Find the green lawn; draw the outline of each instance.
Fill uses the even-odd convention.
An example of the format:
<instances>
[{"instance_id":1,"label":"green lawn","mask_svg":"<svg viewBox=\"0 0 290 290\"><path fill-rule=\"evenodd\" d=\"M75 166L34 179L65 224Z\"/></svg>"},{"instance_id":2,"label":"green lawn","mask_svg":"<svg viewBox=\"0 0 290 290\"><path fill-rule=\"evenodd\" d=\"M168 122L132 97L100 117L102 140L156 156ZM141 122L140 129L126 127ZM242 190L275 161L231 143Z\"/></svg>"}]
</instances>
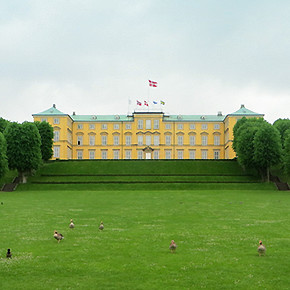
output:
<instances>
[{"instance_id":1,"label":"green lawn","mask_svg":"<svg viewBox=\"0 0 290 290\"><path fill-rule=\"evenodd\" d=\"M290 192L250 190L141 191L67 191L63 190L41 191L33 190L0 194L0 220L1 235L0 260L0 289L191 289L195 288L220 289L289 289L290 281L290 253L288 249L290 242L290 210ZM256 250L260 238L267 247L266 257L259 257ZM53 230L59 230L66 238L58 244L53 237ZM178 246L175 254L170 253L168 247L173 238ZM13 257L10 261L5 258L6 248L11 248ZM102 232L97 229L102 219L106 228ZM72 217L76 226L72 231L68 226Z\"/></svg>"}]
</instances>

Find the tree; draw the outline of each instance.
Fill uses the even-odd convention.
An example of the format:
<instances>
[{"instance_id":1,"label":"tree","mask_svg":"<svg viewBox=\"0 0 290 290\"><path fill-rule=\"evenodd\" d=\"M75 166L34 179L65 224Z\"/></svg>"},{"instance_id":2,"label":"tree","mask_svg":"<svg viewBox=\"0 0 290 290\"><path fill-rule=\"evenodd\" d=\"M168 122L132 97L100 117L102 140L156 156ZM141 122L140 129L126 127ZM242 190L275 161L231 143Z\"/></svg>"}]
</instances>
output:
<instances>
[{"instance_id":1,"label":"tree","mask_svg":"<svg viewBox=\"0 0 290 290\"><path fill-rule=\"evenodd\" d=\"M284 162L286 174L290 175L290 129L288 129L285 133L284 149L283 154L284 152Z\"/></svg>"},{"instance_id":2,"label":"tree","mask_svg":"<svg viewBox=\"0 0 290 290\"><path fill-rule=\"evenodd\" d=\"M237 133L240 127L246 122L247 122L248 119L244 117L243 118L238 120L236 124L234 125L233 130L233 134L234 138L232 147L235 152L237 153L237 139L238 133Z\"/></svg>"},{"instance_id":3,"label":"tree","mask_svg":"<svg viewBox=\"0 0 290 290\"><path fill-rule=\"evenodd\" d=\"M10 122L2 118L0 118L0 132L3 133L5 129Z\"/></svg>"},{"instance_id":4,"label":"tree","mask_svg":"<svg viewBox=\"0 0 290 290\"><path fill-rule=\"evenodd\" d=\"M52 126L48 123L44 121L45 122L41 122L37 121L35 123L39 131L41 138L41 149L42 159L43 161L47 161L52 157L53 153L52 147L53 145L53 130Z\"/></svg>"},{"instance_id":5,"label":"tree","mask_svg":"<svg viewBox=\"0 0 290 290\"><path fill-rule=\"evenodd\" d=\"M262 176L267 176L267 180L269 183L269 171L271 166L276 165L281 163L282 159L282 148L279 131L270 124L266 122L263 126L258 129L254 137L253 143L254 147L254 159L255 163L259 170Z\"/></svg>"},{"instance_id":6,"label":"tree","mask_svg":"<svg viewBox=\"0 0 290 290\"><path fill-rule=\"evenodd\" d=\"M8 162L6 153L7 151L7 146L6 141L3 134L0 131L0 178L4 176L8 170Z\"/></svg>"},{"instance_id":7,"label":"tree","mask_svg":"<svg viewBox=\"0 0 290 290\"><path fill-rule=\"evenodd\" d=\"M22 182L25 183L26 181L26 176L31 173L32 170L36 170L40 165L42 161L41 156L41 151L40 147L41 143L41 138L38 129L34 123L25 122L20 124L13 122L5 129L4 134L7 144L7 153L9 168L17 170Z\"/></svg>"},{"instance_id":8,"label":"tree","mask_svg":"<svg viewBox=\"0 0 290 290\"><path fill-rule=\"evenodd\" d=\"M257 169L257 166L258 167L254 158L254 143L253 145L254 138L256 133L262 125L263 126L266 122L266 121L262 119L250 118L252 119L246 119L240 127L236 130L234 138L235 147L236 153L238 157L238 162L245 168L252 168Z\"/></svg>"},{"instance_id":9,"label":"tree","mask_svg":"<svg viewBox=\"0 0 290 290\"><path fill-rule=\"evenodd\" d=\"M286 131L290 129L290 120L288 119L277 119L273 124L273 126L279 131L281 138L282 146L284 149L284 143L286 135Z\"/></svg>"}]
</instances>

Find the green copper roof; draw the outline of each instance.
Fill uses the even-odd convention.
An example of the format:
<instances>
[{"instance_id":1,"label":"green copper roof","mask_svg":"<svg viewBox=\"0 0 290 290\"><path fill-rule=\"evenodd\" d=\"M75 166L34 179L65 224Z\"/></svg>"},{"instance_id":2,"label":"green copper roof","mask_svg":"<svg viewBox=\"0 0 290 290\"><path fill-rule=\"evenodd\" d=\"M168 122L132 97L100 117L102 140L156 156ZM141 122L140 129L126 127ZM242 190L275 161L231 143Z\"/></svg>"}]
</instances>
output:
<instances>
[{"instance_id":1,"label":"green copper roof","mask_svg":"<svg viewBox=\"0 0 290 290\"><path fill-rule=\"evenodd\" d=\"M33 116L42 115L68 115L66 114L65 114L57 109L56 108L56 107L54 103L53 107L52 107L49 109L39 113L35 114L33 114Z\"/></svg>"},{"instance_id":2,"label":"green copper roof","mask_svg":"<svg viewBox=\"0 0 290 290\"><path fill-rule=\"evenodd\" d=\"M246 106L242 105L241 104L241 108L235 112L228 115L232 115L247 116L264 116L264 114L262 114L256 113L244 107Z\"/></svg>"},{"instance_id":3,"label":"green copper roof","mask_svg":"<svg viewBox=\"0 0 290 290\"><path fill-rule=\"evenodd\" d=\"M69 117L71 117L73 121L82 122L86 122L90 121L95 122L116 122L129 121L133 121L133 117L132 116L122 115L76 115L74 114Z\"/></svg>"},{"instance_id":4,"label":"green copper roof","mask_svg":"<svg viewBox=\"0 0 290 290\"><path fill-rule=\"evenodd\" d=\"M172 115L164 116L164 121L168 121L181 122L185 121L188 122L190 121L195 122L222 122L224 119L226 117L220 114L218 115Z\"/></svg>"}]
</instances>

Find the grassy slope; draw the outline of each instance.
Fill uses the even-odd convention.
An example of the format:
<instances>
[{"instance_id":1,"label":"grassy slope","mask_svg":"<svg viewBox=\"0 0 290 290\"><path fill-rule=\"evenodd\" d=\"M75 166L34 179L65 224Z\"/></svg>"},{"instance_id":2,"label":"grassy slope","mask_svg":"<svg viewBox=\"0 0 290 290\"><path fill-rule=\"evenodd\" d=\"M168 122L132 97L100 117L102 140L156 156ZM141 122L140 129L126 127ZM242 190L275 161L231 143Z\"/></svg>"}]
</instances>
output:
<instances>
[{"instance_id":1,"label":"grassy slope","mask_svg":"<svg viewBox=\"0 0 290 290\"><path fill-rule=\"evenodd\" d=\"M18 191L11 193L2 193L0 198L4 203L0 208L1 224L0 289L171 289L188 289L197 288L220 289L287 289L290 284L290 277L288 273L290 266L289 238L290 196L288 192L268 191L221 191L140 191L137 196L134 191L82 191ZM267 255L259 258L255 248L260 238L267 245ZM59 245L52 236L55 229L63 233L65 238ZM178 247L176 254L171 254L168 249L171 239L175 239ZM12 248L13 259L9 260L3 258L7 248ZM74 219L76 227L73 231L68 228L70 218ZM102 233L97 230L100 220L104 221L105 229Z\"/></svg>"}]
</instances>

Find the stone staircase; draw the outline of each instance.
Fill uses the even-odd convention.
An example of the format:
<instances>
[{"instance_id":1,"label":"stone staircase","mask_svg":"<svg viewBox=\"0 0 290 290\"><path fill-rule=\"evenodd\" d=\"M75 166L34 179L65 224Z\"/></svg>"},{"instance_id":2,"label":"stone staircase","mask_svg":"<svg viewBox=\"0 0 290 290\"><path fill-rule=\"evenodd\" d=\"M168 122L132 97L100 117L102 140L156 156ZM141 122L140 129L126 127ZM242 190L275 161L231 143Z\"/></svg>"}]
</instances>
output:
<instances>
[{"instance_id":1,"label":"stone staircase","mask_svg":"<svg viewBox=\"0 0 290 290\"><path fill-rule=\"evenodd\" d=\"M4 184L1 190L2 191L7 192L11 192L15 190L18 185L20 181L20 178L19 177L15 177L12 183Z\"/></svg>"},{"instance_id":2,"label":"stone staircase","mask_svg":"<svg viewBox=\"0 0 290 290\"><path fill-rule=\"evenodd\" d=\"M290 190L288 183L283 182L278 178L280 177L276 176L270 175L270 180L275 183L276 186L278 190L285 191Z\"/></svg>"}]
</instances>

